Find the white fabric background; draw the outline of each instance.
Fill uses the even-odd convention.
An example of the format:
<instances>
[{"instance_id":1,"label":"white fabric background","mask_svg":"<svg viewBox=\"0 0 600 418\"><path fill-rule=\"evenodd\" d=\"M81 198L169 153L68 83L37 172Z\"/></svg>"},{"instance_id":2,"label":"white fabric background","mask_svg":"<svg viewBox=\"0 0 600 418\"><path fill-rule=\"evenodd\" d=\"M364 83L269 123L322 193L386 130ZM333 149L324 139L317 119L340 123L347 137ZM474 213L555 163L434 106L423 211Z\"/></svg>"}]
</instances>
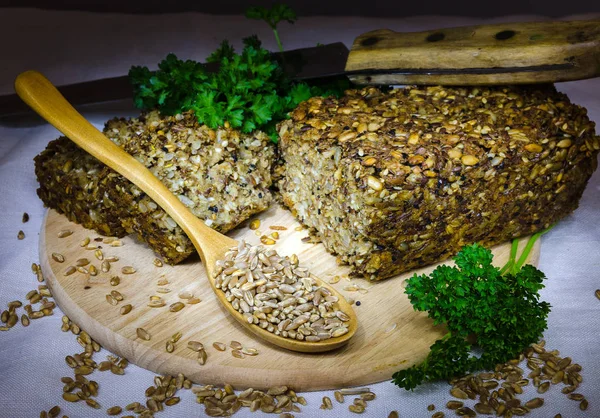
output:
<instances>
[{"instance_id":1,"label":"white fabric background","mask_svg":"<svg viewBox=\"0 0 600 418\"><path fill-rule=\"evenodd\" d=\"M15 75L27 69L38 69L58 84L124 74L132 64L155 66L169 51L183 58L202 59L226 37L239 46L242 37L256 32L270 50L275 48L274 41L266 25L240 17L218 17L199 14L142 16L6 9L0 11L0 36L2 40L0 74L0 94L10 93ZM594 290L600 287L600 175L597 171L589 183L578 210L543 237L540 267L548 278L542 297L553 305L545 338L548 346L582 364L584 381L579 391L590 399L589 411L583 412L554 386L545 396L546 406L531 413L530 417L551 417L560 412L565 417L600 417L599 394L600 301L594 296ZM132 365L127 368L125 377L97 372L91 376L100 383L101 410L93 410L83 404L70 404L62 400L60 377L72 374L63 357L81 351L73 335L60 332L61 314L57 308L54 316L34 321L27 329L18 325L9 331L0 333L0 418L35 417L58 403L69 417L103 417L107 407L144 400L144 389L152 383L153 373ZM37 187L32 160L59 133L47 125L37 126L0 126L0 302L0 308L15 299L23 300L26 293L39 285L30 270L31 262L38 262L38 235L45 210L35 192ZM423 30L446 26L485 23L481 20L453 17L421 17L401 20L352 18L304 18L294 26L281 24L282 40L288 49L342 40L348 45L360 33L383 27L401 31ZM379 398L369 404L366 417L386 417L391 410L398 410L401 417L430 417L426 405L435 404L440 411L449 397L447 383L428 384L411 393L385 382L370 386ZM559 84L559 88L570 95L573 102L587 107L591 118L600 123L600 79ZM304 393L309 403L298 417L331 417L354 416L343 406L335 403L332 411L320 410L321 397L328 394L333 400L333 392ZM136 114L128 102L87 107L83 114L99 127L111 116ZM191 391L184 391L181 404L167 409L158 416L171 417L203 416L203 407L197 405ZM485 22L532 20L536 16L512 16ZM20 218L26 210L32 219L23 225ZM268 416L260 413L250 414L247 410L235 416ZM16 237L21 228L27 237L19 242ZM94 358L101 362L108 353L103 351Z\"/></svg>"}]
</instances>

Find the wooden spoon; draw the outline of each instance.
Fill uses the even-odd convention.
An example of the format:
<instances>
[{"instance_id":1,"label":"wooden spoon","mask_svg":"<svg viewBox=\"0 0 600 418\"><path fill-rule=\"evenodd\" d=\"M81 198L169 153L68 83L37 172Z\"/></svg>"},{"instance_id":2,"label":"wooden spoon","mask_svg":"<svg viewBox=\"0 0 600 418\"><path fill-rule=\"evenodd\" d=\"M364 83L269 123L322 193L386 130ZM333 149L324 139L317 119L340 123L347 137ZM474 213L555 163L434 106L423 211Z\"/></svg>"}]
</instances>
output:
<instances>
[{"instance_id":1,"label":"wooden spoon","mask_svg":"<svg viewBox=\"0 0 600 418\"><path fill-rule=\"evenodd\" d=\"M342 336L317 342L307 342L278 336L244 320L243 316L226 300L224 292L216 288L214 282L217 261L224 258L226 251L239 244L238 242L206 226L203 221L194 215L143 165L107 138L81 115L72 106L43 75L35 71L28 71L19 75L15 82L15 89L20 98L42 117L80 147L96 158L134 183L149 196L170 215L185 232L198 252L205 267L209 281L219 301L232 316L247 329L264 340L276 345L290 350L304 352L322 352L337 348L348 342L357 330L357 319L353 310L344 297L323 281L319 281L319 285L327 288L339 299L338 308L350 316L350 320L346 322L349 332Z\"/></svg>"}]
</instances>

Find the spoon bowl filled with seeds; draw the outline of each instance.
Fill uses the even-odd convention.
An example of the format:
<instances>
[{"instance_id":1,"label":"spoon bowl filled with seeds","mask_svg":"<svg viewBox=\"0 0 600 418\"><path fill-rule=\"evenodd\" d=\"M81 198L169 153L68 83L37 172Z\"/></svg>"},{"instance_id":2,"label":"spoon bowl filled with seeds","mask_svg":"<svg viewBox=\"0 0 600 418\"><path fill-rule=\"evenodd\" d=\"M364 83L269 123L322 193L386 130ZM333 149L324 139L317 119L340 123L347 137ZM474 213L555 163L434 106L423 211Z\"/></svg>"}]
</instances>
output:
<instances>
[{"instance_id":1,"label":"spoon bowl filled with seeds","mask_svg":"<svg viewBox=\"0 0 600 418\"><path fill-rule=\"evenodd\" d=\"M307 269L301 266L296 256L282 257L273 250L236 241L210 228L198 218L143 165L107 138L74 109L50 82L40 73L30 71L19 75L15 83L16 92L36 112L84 150L135 184L165 210L185 232L199 254L206 269L209 281L219 301L229 314L253 334L275 345L290 350L302 352L321 352L335 349L346 344L357 330L357 318L350 304L332 287L309 273Z\"/></svg>"}]
</instances>

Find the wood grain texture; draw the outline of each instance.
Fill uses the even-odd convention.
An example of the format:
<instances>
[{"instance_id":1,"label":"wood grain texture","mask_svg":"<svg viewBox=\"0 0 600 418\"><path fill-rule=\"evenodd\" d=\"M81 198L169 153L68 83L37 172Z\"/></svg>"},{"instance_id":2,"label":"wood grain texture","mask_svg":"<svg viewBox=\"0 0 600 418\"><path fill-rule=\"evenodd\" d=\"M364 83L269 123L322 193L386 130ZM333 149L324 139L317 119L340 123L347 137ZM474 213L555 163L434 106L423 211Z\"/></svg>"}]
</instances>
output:
<instances>
[{"instance_id":1,"label":"wood grain texture","mask_svg":"<svg viewBox=\"0 0 600 418\"><path fill-rule=\"evenodd\" d=\"M377 30L361 35L354 41L346 67L352 81L361 84L393 84L460 85L545 83L590 78L600 75L600 20L570 21L515 23L450 28L424 32L400 33L389 30Z\"/></svg>"},{"instance_id":2,"label":"wood grain texture","mask_svg":"<svg viewBox=\"0 0 600 418\"><path fill-rule=\"evenodd\" d=\"M235 309L227 300L224 292L216 288L214 280L218 274L216 262L223 259L226 252L233 247L237 246L238 242L206 226L203 220L198 218L156 177L143 165L106 137L73 108L45 76L35 71L28 71L19 75L14 84L18 95L36 112L81 148L135 184L161 207L182 228L200 256L207 273L206 277L223 307L228 310L231 316L251 332L263 339L286 349L303 352L321 352L335 349L345 344L353 337L357 327L357 320L352 308L335 290L326 284L316 280L318 286L327 288L340 300L333 306L348 315L348 321L344 322L348 332L343 335L316 342L301 341L277 335L247 322L241 313Z\"/></svg>"},{"instance_id":3,"label":"wood grain texture","mask_svg":"<svg viewBox=\"0 0 600 418\"><path fill-rule=\"evenodd\" d=\"M373 284L362 279L342 280L332 286L345 296L361 302L355 309L358 319L358 330L348 344L334 351L313 354L292 352L257 339L230 316L217 301L198 258L194 257L179 266L155 267L152 262L155 257L150 249L130 237L123 238L123 247L115 247L94 241L98 234L68 221L65 217L49 209L40 236L40 262L48 284L61 310L104 347L138 365L161 374L183 373L195 382L205 384L222 384L226 382L240 389L248 387L265 388L276 385L288 385L298 390L324 390L389 380L394 371L407 367L424 359L431 344L445 332L441 327L434 327L424 313L414 312L404 292L404 282L412 272ZM347 266L338 266L333 256L326 252L322 244L307 244L300 241L308 232L294 230L299 224L288 211L276 205L258 216L261 221L260 232L269 234L271 225L286 226L274 248L284 255L298 254L302 264L324 280L329 280L336 275L346 276L349 270ZM100 264L93 252L78 245L86 237L92 238L92 243L101 246L106 256L119 256L120 260L112 264L111 271L92 277L78 273L68 276L63 275L64 270L78 259L86 256L98 268ZM228 343L233 340L259 350L259 356L240 359L232 357L231 350L219 353L211 344L217 341ZM185 289L203 300L176 313L168 310L168 305L180 300L178 294ZM208 353L207 363L201 367L196 361L195 353L186 347L189 340L202 341ZM258 244L260 237L245 224L230 233L232 238ZM503 265L508 258L511 245L505 244L493 248L496 265ZM166 341L178 330L184 334L171 355L165 351ZM113 289L124 294L125 300L113 307L104 298ZM151 295L163 296L167 302L167 308L149 308L147 304ZM157 294L157 280L167 278L171 292L167 294ZM343 291L344 286L354 283L369 289L366 293ZM153 336L149 342L136 337L137 327L145 328ZM539 240L531 254L529 263L538 264ZM133 265L138 271L131 275L120 274L121 267ZM133 304L133 310L125 316L119 314L120 307L128 303ZM51 258L51 252L60 252L67 260L59 264ZM113 275L121 276L121 284L113 288L109 282ZM57 233L66 229L74 231L71 236L59 239ZM434 265L415 272L430 272Z\"/></svg>"}]
</instances>

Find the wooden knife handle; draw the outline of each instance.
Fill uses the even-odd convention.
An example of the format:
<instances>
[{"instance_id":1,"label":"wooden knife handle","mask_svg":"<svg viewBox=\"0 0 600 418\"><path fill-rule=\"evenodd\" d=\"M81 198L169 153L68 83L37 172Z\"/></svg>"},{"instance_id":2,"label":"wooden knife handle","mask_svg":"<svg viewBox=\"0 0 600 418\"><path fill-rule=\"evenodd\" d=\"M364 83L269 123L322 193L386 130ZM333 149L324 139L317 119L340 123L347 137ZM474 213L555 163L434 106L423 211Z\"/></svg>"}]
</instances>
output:
<instances>
[{"instance_id":1,"label":"wooden knife handle","mask_svg":"<svg viewBox=\"0 0 600 418\"><path fill-rule=\"evenodd\" d=\"M424 32L402 33L386 30L378 30L360 35L354 42L348 58L346 68L352 81L361 84L418 84L433 85L438 84L457 85L545 83L590 78L600 75L600 20L496 24L442 29Z\"/></svg>"}]
</instances>

